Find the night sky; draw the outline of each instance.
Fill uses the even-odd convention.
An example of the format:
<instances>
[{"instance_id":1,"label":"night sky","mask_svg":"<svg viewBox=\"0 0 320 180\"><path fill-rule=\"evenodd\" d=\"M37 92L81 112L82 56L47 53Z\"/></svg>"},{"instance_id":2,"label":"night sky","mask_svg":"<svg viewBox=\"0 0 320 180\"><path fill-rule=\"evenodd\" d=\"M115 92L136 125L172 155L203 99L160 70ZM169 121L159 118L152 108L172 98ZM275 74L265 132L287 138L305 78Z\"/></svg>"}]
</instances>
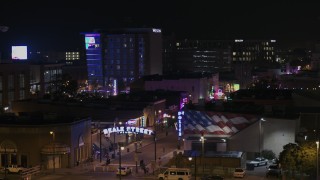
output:
<instances>
[{"instance_id":1,"label":"night sky","mask_svg":"<svg viewBox=\"0 0 320 180\"><path fill-rule=\"evenodd\" d=\"M141 27L150 27L161 28L165 35L174 33L179 39L185 38L202 39L232 39L236 38L251 39L277 39L278 42L289 46L298 46L303 47L312 42L320 41L320 2L308 2L301 1L300 3L288 1L245 1L184 1L147 1L131 0L103 1L97 2L93 0L84 2L76 1L28 1L6 0L0 4L0 25L4 25L9 26L9 31L5 33L0 33L0 46L2 50L13 45L20 45L24 44L35 50L57 50L74 49L79 46L79 38L81 32L89 32L96 28Z\"/></svg>"}]
</instances>

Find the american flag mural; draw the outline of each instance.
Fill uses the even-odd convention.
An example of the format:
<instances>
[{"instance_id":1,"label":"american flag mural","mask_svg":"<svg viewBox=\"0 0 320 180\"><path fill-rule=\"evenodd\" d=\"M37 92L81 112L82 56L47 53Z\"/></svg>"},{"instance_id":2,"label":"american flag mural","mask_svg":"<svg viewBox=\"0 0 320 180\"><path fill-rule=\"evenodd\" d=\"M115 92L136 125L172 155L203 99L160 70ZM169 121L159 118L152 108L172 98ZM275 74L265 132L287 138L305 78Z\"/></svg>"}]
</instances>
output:
<instances>
[{"instance_id":1,"label":"american flag mural","mask_svg":"<svg viewBox=\"0 0 320 180\"><path fill-rule=\"evenodd\" d=\"M199 134L203 133L209 135L209 134L214 135L223 135L230 136L238 132L247 127L258 120L258 116L243 114L224 113L218 112L209 112L203 111L189 110L185 109L184 114L182 118L183 125L184 131L183 129L184 134Z\"/></svg>"}]
</instances>

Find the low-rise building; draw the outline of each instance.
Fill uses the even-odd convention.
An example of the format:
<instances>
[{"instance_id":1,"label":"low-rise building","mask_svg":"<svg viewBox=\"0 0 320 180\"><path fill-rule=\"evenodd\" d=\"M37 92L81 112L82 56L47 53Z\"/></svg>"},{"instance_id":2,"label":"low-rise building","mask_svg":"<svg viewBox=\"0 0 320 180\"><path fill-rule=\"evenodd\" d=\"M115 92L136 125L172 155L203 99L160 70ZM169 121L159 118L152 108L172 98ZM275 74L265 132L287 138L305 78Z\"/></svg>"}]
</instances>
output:
<instances>
[{"instance_id":1,"label":"low-rise building","mask_svg":"<svg viewBox=\"0 0 320 180\"><path fill-rule=\"evenodd\" d=\"M92 145L91 138L91 118L77 118L65 116L57 116L56 114L34 113L25 113L18 116L12 115L1 115L0 118L0 168L9 165L19 165L26 167L41 165L42 168L47 169L63 168L76 166L75 165L79 162L87 161L91 156L91 149Z\"/></svg>"}]
</instances>

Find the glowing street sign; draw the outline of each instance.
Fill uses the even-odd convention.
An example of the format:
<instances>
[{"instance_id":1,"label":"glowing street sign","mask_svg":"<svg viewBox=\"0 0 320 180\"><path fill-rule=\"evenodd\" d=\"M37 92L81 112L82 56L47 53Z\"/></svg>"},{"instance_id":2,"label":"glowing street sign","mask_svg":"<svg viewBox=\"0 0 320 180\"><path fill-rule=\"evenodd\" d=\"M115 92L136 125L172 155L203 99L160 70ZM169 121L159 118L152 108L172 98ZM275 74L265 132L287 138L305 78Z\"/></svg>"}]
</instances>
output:
<instances>
[{"instance_id":1,"label":"glowing street sign","mask_svg":"<svg viewBox=\"0 0 320 180\"><path fill-rule=\"evenodd\" d=\"M104 134L117 133L115 132L122 133L140 133L148 135L152 135L154 134L153 131L148 129L136 127L129 127L119 126L121 127L116 127L108 128L103 130Z\"/></svg>"},{"instance_id":2,"label":"glowing street sign","mask_svg":"<svg viewBox=\"0 0 320 180\"><path fill-rule=\"evenodd\" d=\"M182 135L182 116L184 115L184 111L179 111L178 114L178 136L181 137Z\"/></svg>"}]
</instances>

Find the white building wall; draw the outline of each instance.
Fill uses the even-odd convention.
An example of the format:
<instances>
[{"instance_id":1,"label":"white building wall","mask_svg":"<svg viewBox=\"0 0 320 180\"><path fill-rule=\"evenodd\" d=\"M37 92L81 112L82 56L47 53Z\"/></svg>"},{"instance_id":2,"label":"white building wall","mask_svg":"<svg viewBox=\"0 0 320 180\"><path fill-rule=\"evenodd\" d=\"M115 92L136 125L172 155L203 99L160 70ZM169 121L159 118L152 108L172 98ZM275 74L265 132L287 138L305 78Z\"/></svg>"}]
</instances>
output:
<instances>
[{"instance_id":1,"label":"white building wall","mask_svg":"<svg viewBox=\"0 0 320 180\"><path fill-rule=\"evenodd\" d=\"M276 155L278 157L280 153L283 149L283 146L289 143L294 143L295 141L295 134L296 124L298 120L294 120L276 119L267 118L267 121L263 122L262 121L263 141L263 146L262 144L263 149L268 150L272 150Z\"/></svg>"},{"instance_id":2,"label":"white building wall","mask_svg":"<svg viewBox=\"0 0 320 180\"><path fill-rule=\"evenodd\" d=\"M298 119L285 119L263 118L267 121L262 121L261 126L261 150L272 150L278 157L280 153L283 149L283 146L289 143L294 143L295 139L296 123L298 123ZM259 120L257 122L233 136L229 140L228 150L233 151L243 151L248 152L250 159L252 155L259 152Z\"/></svg>"}]
</instances>

